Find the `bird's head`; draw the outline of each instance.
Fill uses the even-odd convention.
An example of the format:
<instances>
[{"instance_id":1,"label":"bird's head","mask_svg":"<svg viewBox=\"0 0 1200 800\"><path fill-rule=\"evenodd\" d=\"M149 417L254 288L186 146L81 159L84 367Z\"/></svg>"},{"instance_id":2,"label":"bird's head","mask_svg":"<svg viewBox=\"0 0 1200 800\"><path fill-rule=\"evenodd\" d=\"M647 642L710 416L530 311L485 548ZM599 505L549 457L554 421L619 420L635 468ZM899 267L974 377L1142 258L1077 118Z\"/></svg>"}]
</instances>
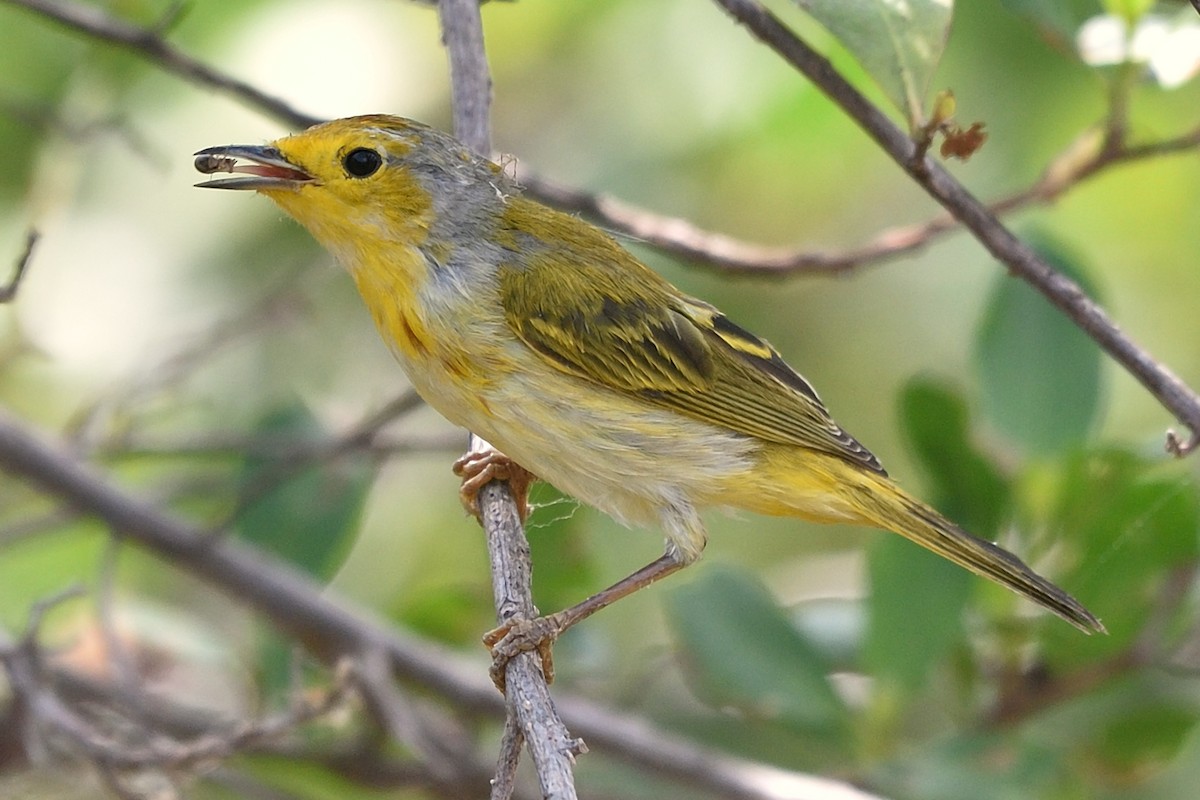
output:
<instances>
[{"instance_id":1,"label":"bird's head","mask_svg":"<svg viewBox=\"0 0 1200 800\"><path fill-rule=\"evenodd\" d=\"M196 185L207 188L246 189L262 192L312 232L317 239L335 252L365 241L388 241L416 247L442 227L459 226L463 217L478 217L481 209L500 202L515 189L499 166L471 152L449 135L411 120L385 114L338 119L264 145L228 145L203 149L196 154L195 167L204 174L230 173L230 177L216 177Z\"/></svg>"}]
</instances>

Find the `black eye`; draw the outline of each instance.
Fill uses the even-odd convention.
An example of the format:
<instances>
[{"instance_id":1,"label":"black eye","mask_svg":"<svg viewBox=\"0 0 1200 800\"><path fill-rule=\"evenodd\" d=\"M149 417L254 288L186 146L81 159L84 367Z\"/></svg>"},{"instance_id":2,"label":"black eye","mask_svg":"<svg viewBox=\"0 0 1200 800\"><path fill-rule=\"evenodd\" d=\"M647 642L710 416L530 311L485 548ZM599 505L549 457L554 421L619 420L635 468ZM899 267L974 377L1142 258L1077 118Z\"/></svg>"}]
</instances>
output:
<instances>
[{"instance_id":1,"label":"black eye","mask_svg":"<svg viewBox=\"0 0 1200 800\"><path fill-rule=\"evenodd\" d=\"M379 153L374 150L365 148L359 148L348 153L343 159L344 168L350 175L359 178L365 178L376 172L382 164L382 158Z\"/></svg>"}]
</instances>

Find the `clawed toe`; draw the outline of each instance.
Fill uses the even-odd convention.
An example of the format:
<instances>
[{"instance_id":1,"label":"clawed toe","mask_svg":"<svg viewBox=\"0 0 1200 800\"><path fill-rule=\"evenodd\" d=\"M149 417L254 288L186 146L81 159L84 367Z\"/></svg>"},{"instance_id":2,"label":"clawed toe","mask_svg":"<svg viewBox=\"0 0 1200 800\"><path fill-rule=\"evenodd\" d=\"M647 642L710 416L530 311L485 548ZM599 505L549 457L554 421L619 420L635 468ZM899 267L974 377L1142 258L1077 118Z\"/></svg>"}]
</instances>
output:
<instances>
[{"instance_id":1,"label":"clawed toe","mask_svg":"<svg viewBox=\"0 0 1200 800\"><path fill-rule=\"evenodd\" d=\"M523 524L528 514L528 488L536 477L499 451L490 450L483 452L468 452L453 463L453 472L461 478L460 499L467 512L479 520L478 492L493 479L507 481L516 502L519 516Z\"/></svg>"},{"instance_id":2,"label":"clawed toe","mask_svg":"<svg viewBox=\"0 0 1200 800\"><path fill-rule=\"evenodd\" d=\"M503 694L506 688L506 669L509 661L523 652L537 652L540 659L542 671L547 683L554 681L554 668L552 654L553 643L563 630L555 615L533 619L515 618L485 634L482 641L490 650L493 660L489 673L498 690Z\"/></svg>"}]
</instances>

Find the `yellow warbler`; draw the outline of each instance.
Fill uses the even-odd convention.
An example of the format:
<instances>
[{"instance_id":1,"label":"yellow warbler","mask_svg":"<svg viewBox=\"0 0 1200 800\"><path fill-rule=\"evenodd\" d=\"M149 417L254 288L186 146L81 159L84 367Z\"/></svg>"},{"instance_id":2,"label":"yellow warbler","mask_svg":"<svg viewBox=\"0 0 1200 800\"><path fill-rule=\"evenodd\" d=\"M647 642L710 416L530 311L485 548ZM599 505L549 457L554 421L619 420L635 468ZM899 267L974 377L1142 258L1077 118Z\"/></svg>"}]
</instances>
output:
<instances>
[{"instance_id":1,"label":"yellow warbler","mask_svg":"<svg viewBox=\"0 0 1200 800\"><path fill-rule=\"evenodd\" d=\"M389 347L422 397L448 419L481 435L529 471L625 523L662 526L669 542L663 557L605 591L524 631L515 649L530 649L602 606L699 558L707 539L698 509L711 505L826 522L862 523L896 532L978 574L996 581L1046 607L1083 631L1103 631L1101 623L1075 600L1007 551L969 534L895 485L871 453L834 422L816 392L768 343L736 325L710 304L686 295L630 255L601 229L525 197L503 169L439 131L404 118L376 115L331 121L264 146L221 146L198 152L197 170L233 174L197 184L202 187L255 190L266 195L311 232L349 272Z\"/></svg>"}]
</instances>

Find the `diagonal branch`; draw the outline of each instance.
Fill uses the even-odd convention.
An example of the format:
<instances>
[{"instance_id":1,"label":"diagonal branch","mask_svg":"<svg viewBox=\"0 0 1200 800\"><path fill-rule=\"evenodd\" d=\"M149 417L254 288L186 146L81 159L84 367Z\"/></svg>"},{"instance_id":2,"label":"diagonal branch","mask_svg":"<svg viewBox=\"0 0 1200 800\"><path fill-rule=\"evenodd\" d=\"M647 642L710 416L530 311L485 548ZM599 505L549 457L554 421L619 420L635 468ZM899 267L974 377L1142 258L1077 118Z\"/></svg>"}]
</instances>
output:
<instances>
[{"instance_id":1,"label":"diagonal branch","mask_svg":"<svg viewBox=\"0 0 1200 800\"><path fill-rule=\"evenodd\" d=\"M685 219L660 214L614 197L560 184L518 165L517 180L529 193L557 208L582 214L601 225L693 263L731 274L782 277L798 274L836 274L888 261L919 251L944 235L960 229L960 221L947 212L923 222L884 229L865 243L840 250L820 251L805 247L765 245L706 230ZM1147 159L1200 149L1200 127L1175 137L1137 145L1106 141L1091 128L1050 161L1040 177L1030 186L989 203L988 210L995 215L1005 215L1033 205L1052 202L1077 185L1111 167Z\"/></svg>"},{"instance_id":2,"label":"diagonal branch","mask_svg":"<svg viewBox=\"0 0 1200 800\"><path fill-rule=\"evenodd\" d=\"M18 258L11 278L7 283L0 287L0 304L5 304L15 299L22 280L31 261L35 248L40 236L39 232L35 229L30 229L26 236L26 242L22 253Z\"/></svg>"},{"instance_id":3,"label":"diagonal branch","mask_svg":"<svg viewBox=\"0 0 1200 800\"><path fill-rule=\"evenodd\" d=\"M139 27L107 13L103 9L79 3L66 3L53 0L0 0L31 11L80 33L118 45L149 59L162 68L192 83L229 94L249 106L301 127L308 127L322 120L299 112L283 101L192 58L173 46L161 36L161 25L153 29Z\"/></svg>"},{"instance_id":4,"label":"diagonal branch","mask_svg":"<svg viewBox=\"0 0 1200 800\"><path fill-rule=\"evenodd\" d=\"M1171 430L1167 435L1167 449L1180 457L1192 451L1200 442L1200 397L1167 367L1127 337L1098 304L1088 297L1076 283L1060 273L1000 222L979 200L937 163L924 158L915 159L916 147L909 137L842 77L823 56L813 50L756 0L714 0L736 20L808 78L845 111L908 175L970 230L984 247L1018 276L1032 285L1090 336L1133 376L1192 432L1187 442L1181 442Z\"/></svg>"}]
</instances>

